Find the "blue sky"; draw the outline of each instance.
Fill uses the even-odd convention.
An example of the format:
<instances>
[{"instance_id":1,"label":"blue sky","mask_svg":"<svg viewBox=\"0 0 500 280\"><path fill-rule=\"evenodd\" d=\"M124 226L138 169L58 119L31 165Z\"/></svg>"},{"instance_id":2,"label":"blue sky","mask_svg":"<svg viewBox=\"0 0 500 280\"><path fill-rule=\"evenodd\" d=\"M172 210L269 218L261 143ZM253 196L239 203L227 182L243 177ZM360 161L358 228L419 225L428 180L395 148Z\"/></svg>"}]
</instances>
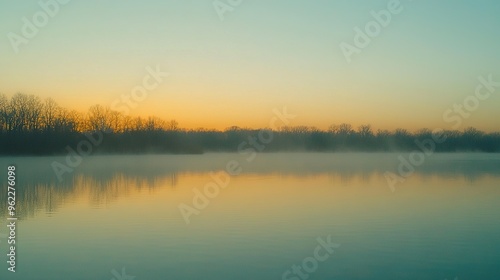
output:
<instances>
[{"instance_id":1,"label":"blue sky","mask_svg":"<svg viewBox=\"0 0 500 280\"><path fill-rule=\"evenodd\" d=\"M478 85L477 77L491 74L500 81L500 16L500 1L448 1L401 0L402 13L392 15L391 22L358 54L353 55L351 63L347 62L339 46L343 42L353 44L356 26L363 29L373 18L370 12L387 9L388 1L244 1L225 14L222 22L210 1L68 1L28 43L19 46L19 54L14 52L8 37L11 32L22 36L23 16L32 21L32 16L41 10L38 1L1 1L0 5L0 92L10 95L18 91L56 99L63 106L83 111L94 103L108 105L122 94L126 94L144 78L146 67L158 65L172 75L130 114L137 115L156 115L169 119L177 119L182 126L223 128L232 125L258 127L267 125L273 108L285 106L297 114L296 125L313 125L324 129L331 123L349 122L355 125L370 123L376 128L405 128L436 127L449 128L450 124L443 121L442 114L455 103L461 103ZM495 93L464 121L463 126L474 126L486 130L498 130L500 95Z\"/></svg>"}]
</instances>

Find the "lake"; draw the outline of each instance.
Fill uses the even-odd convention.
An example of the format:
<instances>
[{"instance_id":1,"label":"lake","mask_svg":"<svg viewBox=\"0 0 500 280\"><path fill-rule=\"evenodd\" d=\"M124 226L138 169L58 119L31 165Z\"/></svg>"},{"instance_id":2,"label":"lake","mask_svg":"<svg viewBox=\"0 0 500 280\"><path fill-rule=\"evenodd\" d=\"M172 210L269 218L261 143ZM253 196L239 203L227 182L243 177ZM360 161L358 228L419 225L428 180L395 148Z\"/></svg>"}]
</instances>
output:
<instances>
[{"instance_id":1,"label":"lake","mask_svg":"<svg viewBox=\"0 0 500 280\"><path fill-rule=\"evenodd\" d=\"M500 279L500 154L463 153L430 155L403 180L390 188L386 175L388 171L398 175L399 153L263 153L251 158L247 155L225 153L199 155L162 155L98 156L86 157L79 165L67 166L65 157L32 157L0 158L1 174L0 212L3 223L7 225L7 165L16 165L16 217L16 273L7 271L8 234L6 225L0 228L1 279L42 279L53 280L100 279L107 280L202 279L207 280L236 279L240 280L291 279L437 279ZM59 180L53 169L55 161L67 167Z\"/></svg>"}]
</instances>

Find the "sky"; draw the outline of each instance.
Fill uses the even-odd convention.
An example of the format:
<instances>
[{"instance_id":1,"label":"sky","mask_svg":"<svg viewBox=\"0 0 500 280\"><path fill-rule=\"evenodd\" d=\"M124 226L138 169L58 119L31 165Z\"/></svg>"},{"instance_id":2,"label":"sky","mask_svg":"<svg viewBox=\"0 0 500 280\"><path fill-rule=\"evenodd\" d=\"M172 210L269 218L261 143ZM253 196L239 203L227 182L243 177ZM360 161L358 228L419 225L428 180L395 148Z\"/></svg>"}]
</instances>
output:
<instances>
[{"instance_id":1,"label":"sky","mask_svg":"<svg viewBox=\"0 0 500 280\"><path fill-rule=\"evenodd\" d=\"M53 98L62 106L84 112L93 104L123 108L123 96L128 97L147 80L150 89L145 91L144 99L128 105L124 113L133 116L154 115L168 120L176 119L181 127L190 128L202 127L220 129L235 125L254 128L267 127L273 116L273 109L287 108L287 112L297 115L289 125L307 125L325 129L331 124L350 123L354 126L370 123L374 129L464 128L471 126L487 131L500 131L500 86L487 97L474 103L475 90L480 84L478 77L487 77L500 82L500 2L492 0L473 1L453 0L434 1L418 0L376 0L371 1L333 0L302 1L296 0L256 1L214 0L82 1L40 0L41 3L56 3L44 23L44 10L37 1L0 0L0 92L10 96L18 92ZM151 88L150 68L170 73L155 86ZM466 116L453 111L443 118L443 114L468 98L470 102ZM355 45L356 27L370 40L366 45ZM390 20L373 25L374 17L372 13L390 14ZM347 44L358 50L347 58L341 44ZM28 24L34 24L38 31L24 33ZM378 25L379 29L369 35L365 27Z\"/></svg>"}]
</instances>

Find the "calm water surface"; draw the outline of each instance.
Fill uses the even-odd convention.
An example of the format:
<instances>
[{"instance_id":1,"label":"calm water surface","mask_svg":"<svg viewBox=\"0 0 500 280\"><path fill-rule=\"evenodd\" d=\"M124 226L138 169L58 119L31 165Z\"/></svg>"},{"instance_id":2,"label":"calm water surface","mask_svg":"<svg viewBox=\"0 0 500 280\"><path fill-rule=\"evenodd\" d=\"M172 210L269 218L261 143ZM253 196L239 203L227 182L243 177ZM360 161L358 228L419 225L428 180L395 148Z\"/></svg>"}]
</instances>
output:
<instances>
[{"instance_id":1,"label":"calm water surface","mask_svg":"<svg viewBox=\"0 0 500 280\"><path fill-rule=\"evenodd\" d=\"M7 272L7 227L0 227L0 279L104 279L128 279L143 280L166 279L236 279L240 280L291 279L397 279L500 279L500 155L486 154L434 154L392 192L384 175L385 171L397 172L399 154L345 154L286 153L280 154L260 154L249 163L243 155L233 154L122 156L97 156L85 158L82 164L58 180L50 164L55 161L64 162L64 157L15 158L0 158L1 169L0 219L7 225L6 173L8 165L15 164L17 168L17 257L16 273ZM329 237L338 246L325 261L316 262L317 266L303 272L305 276L284 273L295 265L303 267L305 259L311 260L318 245L318 238L325 240ZM223 171L232 159L241 164L242 174L229 177L228 186L204 200L196 196L197 191L204 192L204 186L213 181L213 173L223 179ZM193 199L206 205L190 217L187 225L178 205L193 206Z\"/></svg>"}]
</instances>

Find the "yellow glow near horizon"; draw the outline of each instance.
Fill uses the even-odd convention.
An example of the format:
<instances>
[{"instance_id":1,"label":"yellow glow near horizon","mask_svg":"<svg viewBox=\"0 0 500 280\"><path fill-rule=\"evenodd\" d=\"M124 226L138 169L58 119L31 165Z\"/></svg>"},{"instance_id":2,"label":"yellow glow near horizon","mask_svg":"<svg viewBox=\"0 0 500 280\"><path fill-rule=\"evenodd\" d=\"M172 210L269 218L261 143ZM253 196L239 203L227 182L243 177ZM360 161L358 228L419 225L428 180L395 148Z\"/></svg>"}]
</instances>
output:
<instances>
[{"instance_id":1,"label":"yellow glow near horizon","mask_svg":"<svg viewBox=\"0 0 500 280\"><path fill-rule=\"evenodd\" d=\"M7 50L0 59L1 92L8 95L18 92L53 98L63 107L84 112L93 104L110 106L124 95L130 95L135 87L142 85L150 67L158 67L172 75L147 92L147 98L135 104L127 113L133 116L157 116L166 120L176 119L183 128L200 127L222 129L231 126L258 128L267 127L274 108L286 107L298 117L289 125L306 125L325 129L332 124L349 123L356 127L362 124L370 124L376 129L394 129L399 127L411 130L423 128L463 129L470 126L486 131L499 131L499 87L467 117L463 117L458 127L443 118L443 113L473 94L478 84L478 77L492 75L494 81L500 80L500 56L496 55L500 42L497 37L489 35L499 23L499 4L459 4L451 15L448 5L440 3L405 4L405 13L411 9L413 14L383 30L383 36L374 37L368 46L349 63L338 46L342 42L352 43L355 35L353 28L362 26L371 20L370 11L385 8L388 1L372 1L368 3L293 3L285 8L275 3L262 3L238 7L237 15L221 22L211 7L197 3L162 1L114 4L86 1L64 5L55 17L15 53L9 40L0 41L0 48ZM15 2L5 6L1 17L0 34L22 34L23 23L20 19L32 15L39 7L34 3ZM463 24L463 13L477 18ZM442 14L448 14L447 21L441 21ZM300 10L302 17L294 16Z\"/></svg>"}]
</instances>

